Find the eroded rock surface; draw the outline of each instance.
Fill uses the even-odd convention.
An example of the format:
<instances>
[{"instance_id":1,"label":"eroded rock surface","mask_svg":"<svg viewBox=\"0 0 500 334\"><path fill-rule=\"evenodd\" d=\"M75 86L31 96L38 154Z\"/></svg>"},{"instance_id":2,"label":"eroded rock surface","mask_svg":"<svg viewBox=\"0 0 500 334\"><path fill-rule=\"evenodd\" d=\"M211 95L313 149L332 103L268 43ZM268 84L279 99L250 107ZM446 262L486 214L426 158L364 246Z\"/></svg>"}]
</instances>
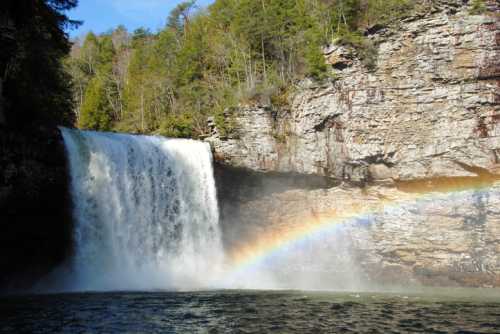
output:
<instances>
[{"instance_id":1,"label":"eroded rock surface","mask_svg":"<svg viewBox=\"0 0 500 334\"><path fill-rule=\"evenodd\" d=\"M246 237L229 246L238 249L244 243L257 243L261 237L277 232L292 231L307 222L338 224L348 237L351 252L367 281L379 284L500 287L500 186L498 184L489 190L479 189L448 193L412 194L385 187L370 187L366 189L334 188L313 191L293 190L247 202L241 205L239 218L232 217L235 224L225 224L226 228L233 234Z\"/></svg>"}]
</instances>

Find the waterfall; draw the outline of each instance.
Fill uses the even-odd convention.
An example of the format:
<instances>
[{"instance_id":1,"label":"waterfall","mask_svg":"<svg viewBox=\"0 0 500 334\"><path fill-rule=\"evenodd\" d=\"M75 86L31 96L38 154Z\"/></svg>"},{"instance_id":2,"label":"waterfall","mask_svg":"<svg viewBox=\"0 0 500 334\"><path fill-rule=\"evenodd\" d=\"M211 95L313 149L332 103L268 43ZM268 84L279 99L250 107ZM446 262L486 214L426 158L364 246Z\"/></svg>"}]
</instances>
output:
<instances>
[{"instance_id":1,"label":"waterfall","mask_svg":"<svg viewBox=\"0 0 500 334\"><path fill-rule=\"evenodd\" d=\"M211 153L208 144L191 140L73 130L61 128L69 159L74 218L74 253L71 265L69 284L72 290L190 289L206 287L218 273L223 261L223 255Z\"/></svg>"}]
</instances>

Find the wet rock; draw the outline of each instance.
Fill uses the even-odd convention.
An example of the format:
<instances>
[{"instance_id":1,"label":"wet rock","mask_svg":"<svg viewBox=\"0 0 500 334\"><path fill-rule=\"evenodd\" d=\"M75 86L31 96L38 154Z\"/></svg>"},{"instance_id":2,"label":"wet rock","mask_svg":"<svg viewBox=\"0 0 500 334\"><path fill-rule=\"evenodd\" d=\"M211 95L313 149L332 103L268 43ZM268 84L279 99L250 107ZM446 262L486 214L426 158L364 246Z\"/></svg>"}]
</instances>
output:
<instances>
[{"instance_id":1,"label":"wet rock","mask_svg":"<svg viewBox=\"0 0 500 334\"><path fill-rule=\"evenodd\" d=\"M500 287L500 210L494 208L500 207L500 183L496 182L486 189L473 189L448 192L437 189L429 193L410 193L394 187L374 186L359 188L340 186L314 190L302 189L297 184L294 189L265 194L251 198L240 198L238 209L225 217L224 234L239 236L227 245L228 252L259 241L262 237L293 230L311 222L338 224L347 240L343 243L349 247L347 251L352 257L349 269L356 270L370 282L385 285L409 285L492 287Z\"/></svg>"}]
</instances>

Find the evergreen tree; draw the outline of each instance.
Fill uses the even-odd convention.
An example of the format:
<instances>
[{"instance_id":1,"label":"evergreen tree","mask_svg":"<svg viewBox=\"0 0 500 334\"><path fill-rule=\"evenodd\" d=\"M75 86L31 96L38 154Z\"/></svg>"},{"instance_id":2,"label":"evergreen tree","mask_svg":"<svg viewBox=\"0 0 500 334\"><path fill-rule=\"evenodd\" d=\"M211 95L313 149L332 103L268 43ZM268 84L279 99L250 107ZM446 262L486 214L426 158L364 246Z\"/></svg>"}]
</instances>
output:
<instances>
[{"instance_id":1,"label":"evergreen tree","mask_svg":"<svg viewBox=\"0 0 500 334\"><path fill-rule=\"evenodd\" d=\"M364 36L364 30L375 24L385 24L396 17L404 16L411 8L414 0L217 0L206 10L197 10L194 0L180 3L168 16L165 28L155 34L141 27L129 35L122 26L109 33L100 35L88 34L79 50L75 49L69 62L75 88L75 100L82 99L80 127L144 133L154 133L178 137L195 137L207 134L206 117L212 114L222 132L230 132L232 124L229 110L240 103L286 104L294 82L305 77L321 80L333 78L332 70L325 63L322 47L333 42L349 44L358 49L357 54L363 57L367 68L372 69L376 59L376 49Z\"/></svg>"},{"instance_id":2,"label":"evergreen tree","mask_svg":"<svg viewBox=\"0 0 500 334\"><path fill-rule=\"evenodd\" d=\"M62 60L68 53L71 47L65 29L78 23L70 20L64 13L77 5L77 0L3 0L0 5L0 40L2 44L2 50L0 60L0 116L9 126L18 127L30 126L38 123L71 125L73 121L72 100L68 74L63 68Z\"/></svg>"},{"instance_id":3,"label":"evergreen tree","mask_svg":"<svg viewBox=\"0 0 500 334\"><path fill-rule=\"evenodd\" d=\"M78 126L82 128L94 130L99 130L103 131L110 130L111 119L110 118L110 110L105 91L105 83L98 77L94 77L89 83L86 89L84 100L81 109L81 114Z\"/></svg>"}]
</instances>

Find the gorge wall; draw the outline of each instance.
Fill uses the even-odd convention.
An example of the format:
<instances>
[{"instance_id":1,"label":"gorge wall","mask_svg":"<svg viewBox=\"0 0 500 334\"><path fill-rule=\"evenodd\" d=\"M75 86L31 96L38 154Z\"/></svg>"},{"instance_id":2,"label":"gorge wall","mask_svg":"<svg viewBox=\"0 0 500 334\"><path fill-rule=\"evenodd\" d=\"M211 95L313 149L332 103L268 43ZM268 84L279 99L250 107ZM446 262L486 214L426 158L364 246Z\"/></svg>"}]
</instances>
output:
<instances>
[{"instance_id":1,"label":"gorge wall","mask_svg":"<svg viewBox=\"0 0 500 334\"><path fill-rule=\"evenodd\" d=\"M39 278L67 259L71 252L72 234L71 201L68 190L69 186L69 172L62 138L58 129L32 129L27 132L0 127L0 277L0 290L12 291L29 287Z\"/></svg>"},{"instance_id":2,"label":"gorge wall","mask_svg":"<svg viewBox=\"0 0 500 334\"><path fill-rule=\"evenodd\" d=\"M223 226L236 235L243 229L250 231L249 240L276 228L291 227L305 220L320 219L364 205L365 211L382 200L398 203L398 209L382 210L371 216L370 228L352 228L353 249L370 279L384 283L412 283L419 284L500 287L500 182L500 4L496 1L487 1L488 11L481 15L471 15L466 1L440 1L435 9L405 19L393 27L367 32L367 37L376 45L378 52L375 69L368 70L357 57L356 51L344 46L330 45L324 49L325 61L332 66L332 79L322 85L305 79L298 84L288 106L279 108L266 105L242 105L234 114L235 131L223 138L215 126L210 141L219 164L261 173L261 183L266 184L270 173L320 176L330 180L329 185L318 185L316 191L292 184L286 189L270 186L274 191L251 197L233 196L238 186L242 194L249 184L241 177L240 184L219 178L221 189Z\"/></svg>"}]
</instances>

